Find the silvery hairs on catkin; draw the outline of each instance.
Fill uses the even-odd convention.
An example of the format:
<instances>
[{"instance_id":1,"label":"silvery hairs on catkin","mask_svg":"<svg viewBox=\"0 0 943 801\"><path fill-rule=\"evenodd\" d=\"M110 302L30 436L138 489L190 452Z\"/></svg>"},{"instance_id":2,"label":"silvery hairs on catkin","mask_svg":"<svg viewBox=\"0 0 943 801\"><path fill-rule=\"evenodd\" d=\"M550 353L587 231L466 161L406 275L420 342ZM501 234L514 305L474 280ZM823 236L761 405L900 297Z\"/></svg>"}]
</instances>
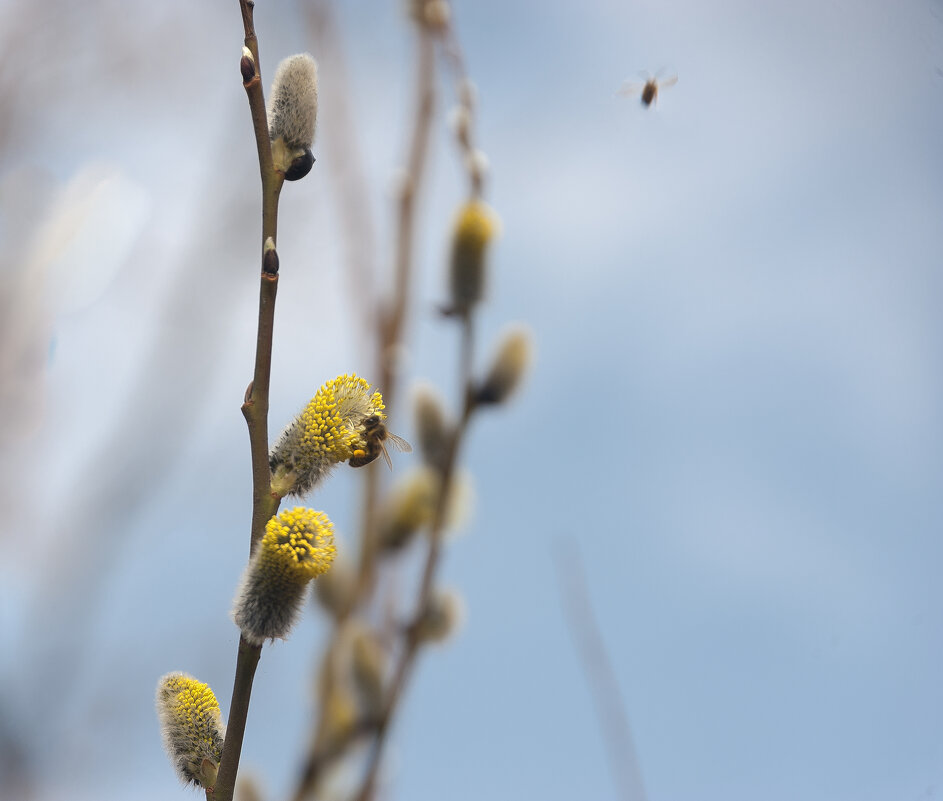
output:
<instances>
[{"instance_id":1,"label":"silvery hairs on catkin","mask_svg":"<svg viewBox=\"0 0 943 801\"><path fill-rule=\"evenodd\" d=\"M272 141L282 138L290 148L310 148L314 138L317 109L317 66L313 58L307 53L287 57L278 66L272 86L268 107L269 130Z\"/></svg>"}]
</instances>

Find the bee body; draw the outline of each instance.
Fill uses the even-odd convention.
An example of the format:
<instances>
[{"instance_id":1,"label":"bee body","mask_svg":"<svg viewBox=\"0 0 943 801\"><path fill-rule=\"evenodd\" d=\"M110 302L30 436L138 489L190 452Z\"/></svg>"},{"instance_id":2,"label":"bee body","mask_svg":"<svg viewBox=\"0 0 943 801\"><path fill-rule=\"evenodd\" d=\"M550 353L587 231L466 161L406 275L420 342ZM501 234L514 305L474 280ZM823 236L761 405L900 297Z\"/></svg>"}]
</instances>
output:
<instances>
[{"instance_id":1,"label":"bee body","mask_svg":"<svg viewBox=\"0 0 943 801\"><path fill-rule=\"evenodd\" d=\"M412 448L407 441L388 431L378 415L372 415L362 421L363 428L364 448L355 450L348 462L351 467L360 467L370 464L382 455L388 466L392 469L392 462L386 447L386 442L401 452L411 452Z\"/></svg>"},{"instance_id":2,"label":"bee body","mask_svg":"<svg viewBox=\"0 0 943 801\"><path fill-rule=\"evenodd\" d=\"M653 78L645 83L641 97L641 102L647 107L657 98L658 87L657 83Z\"/></svg>"},{"instance_id":3,"label":"bee body","mask_svg":"<svg viewBox=\"0 0 943 801\"><path fill-rule=\"evenodd\" d=\"M672 76L660 81L658 75L653 76L643 73L646 77L645 83L631 82L625 82L619 90L618 94L625 96L633 96L641 92L641 104L647 108L657 101L658 94L659 90L674 85L678 79L677 75Z\"/></svg>"}]
</instances>

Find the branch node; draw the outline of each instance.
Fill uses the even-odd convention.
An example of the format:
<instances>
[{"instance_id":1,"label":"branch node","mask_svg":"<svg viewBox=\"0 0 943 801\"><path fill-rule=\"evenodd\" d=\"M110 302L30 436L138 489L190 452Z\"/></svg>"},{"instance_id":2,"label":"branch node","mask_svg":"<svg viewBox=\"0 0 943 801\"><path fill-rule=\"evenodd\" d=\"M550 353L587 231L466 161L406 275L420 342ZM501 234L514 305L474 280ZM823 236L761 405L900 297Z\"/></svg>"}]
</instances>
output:
<instances>
[{"instance_id":1,"label":"branch node","mask_svg":"<svg viewBox=\"0 0 943 801\"><path fill-rule=\"evenodd\" d=\"M276 276L279 269L279 257L272 237L268 237L265 242L263 252L263 273L270 276Z\"/></svg>"},{"instance_id":2,"label":"branch node","mask_svg":"<svg viewBox=\"0 0 943 801\"><path fill-rule=\"evenodd\" d=\"M242 50L242 56L240 60L240 70L243 80L244 85L248 85L253 79L258 77L254 58L252 52L249 48L244 46Z\"/></svg>"}]
</instances>

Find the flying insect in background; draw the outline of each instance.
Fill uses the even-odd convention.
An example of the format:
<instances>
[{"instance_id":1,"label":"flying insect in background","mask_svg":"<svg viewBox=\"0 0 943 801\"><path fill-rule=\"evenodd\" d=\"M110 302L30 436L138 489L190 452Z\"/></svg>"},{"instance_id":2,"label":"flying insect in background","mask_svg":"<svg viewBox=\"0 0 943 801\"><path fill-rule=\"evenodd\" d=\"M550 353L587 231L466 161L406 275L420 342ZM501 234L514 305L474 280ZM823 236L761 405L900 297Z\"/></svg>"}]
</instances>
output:
<instances>
[{"instance_id":1,"label":"flying insect in background","mask_svg":"<svg viewBox=\"0 0 943 801\"><path fill-rule=\"evenodd\" d=\"M660 72L653 76L646 72L641 72L640 75L645 78L645 82L625 81L616 94L623 96L634 96L641 93L641 104L647 108L656 102L659 90L673 86L678 80L678 76L674 75L663 80L659 79Z\"/></svg>"}]
</instances>

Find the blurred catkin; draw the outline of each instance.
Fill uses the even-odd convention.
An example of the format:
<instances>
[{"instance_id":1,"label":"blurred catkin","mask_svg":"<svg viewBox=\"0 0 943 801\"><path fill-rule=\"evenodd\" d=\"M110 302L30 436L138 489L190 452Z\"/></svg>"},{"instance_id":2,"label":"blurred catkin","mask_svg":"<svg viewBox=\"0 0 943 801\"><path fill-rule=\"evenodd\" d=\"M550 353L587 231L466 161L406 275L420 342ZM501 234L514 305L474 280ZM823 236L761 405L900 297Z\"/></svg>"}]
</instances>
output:
<instances>
[{"instance_id":1,"label":"blurred catkin","mask_svg":"<svg viewBox=\"0 0 943 801\"><path fill-rule=\"evenodd\" d=\"M439 590L434 592L416 625L417 636L420 641L433 642L442 642L449 638L458 629L464 614L464 605L460 596L453 590Z\"/></svg>"},{"instance_id":2,"label":"blurred catkin","mask_svg":"<svg viewBox=\"0 0 943 801\"><path fill-rule=\"evenodd\" d=\"M339 552L330 570L321 576L315 583L314 597L318 604L328 613L336 618L340 618L349 610L355 599L357 587L357 578L354 568L349 559Z\"/></svg>"},{"instance_id":3,"label":"blurred catkin","mask_svg":"<svg viewBox=\"0 0 943 801\"><path fill-rule=\"evenodd\" d=\"M427 465L440 472L443 468L447 457L452 429L452 425L447 419L443 403L438 393L429 385L421 384L414 390L414 414L420 454Z\"/></svg>"},{"instance_id":4,"label":"blurred catkin","mask_svg":"<svg viewBox=\"0 0 943 801\"><path fill-rule=\"evenodd\" d=\"M365 626L357 626L351 634L351 671L353 683L356 690L361 711L367 718L374 718L380 715L383 707L385 686L384 679L387 664L386 653L375 634Z\"/></svg>"},{"instance_id":5,"label":"blurred catkin","mask_svg":"<svg viewBox=\"0 0 943 801\"><path fill-rule=\"evenodd\" d=\"M486 278L486 264L487 246L497 233L498 226L497 217L487 205L478 200L470 200L462 207L455 222L453 231L450 267L450 313L464 315L482 300Z\"/></svg>"},{"instance_id":6,"label":"blurred catkin","mask_svg":"<svg viewBox=\"0 0 943 801\"><path fill-rule=\"evenodd\" d=\"M515 328L507 333L502 339L488 372L477 388L476 401L481 404L500 404L509 398L520 384L532 360L533 349L532 338L528 330L521 328Z\"/></svg>"}]
</instances>

